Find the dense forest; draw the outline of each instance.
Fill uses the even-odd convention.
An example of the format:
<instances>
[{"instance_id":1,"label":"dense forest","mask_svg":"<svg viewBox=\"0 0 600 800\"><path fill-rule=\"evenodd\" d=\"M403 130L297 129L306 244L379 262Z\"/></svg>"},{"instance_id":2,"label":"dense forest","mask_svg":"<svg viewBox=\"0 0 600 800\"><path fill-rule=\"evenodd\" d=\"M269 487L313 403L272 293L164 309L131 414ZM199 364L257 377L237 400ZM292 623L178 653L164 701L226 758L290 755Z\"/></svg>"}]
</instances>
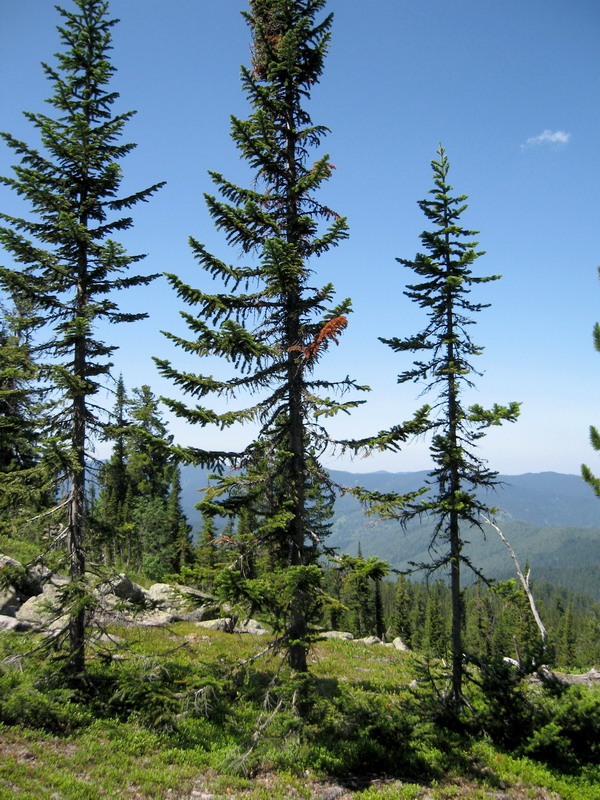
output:
<instances>
[{"instance_id":1,"label":"dense forest","mask_svg":"<svg viewBox=\"0 0 600 800\"><path fill-rule=\"evenodd\" d=\"M528 565L518 563L513 579L498 581L483 573L468 544L496 514L485 490L496 487L500 477L479 455L478 444L490 427L518 421L519 403L510 401L487 408L466 403L467 390L478 381L477 358L483 349L471 336L478 315L499 276L477 273L478 233L462 226L467 197L452 190L448 155L441 145L431 162L432 188L418 204L426 220L419 254L396 261L412 275L405 293L423 315L421 330L381 340L399 355L399 383L417 382L426 402L408 419L359 439L336 439L327 429L328 420L363 403L361 383L322 369L347 326L351 300L336 300L333 285L318 283L318 261L349 235L346 219L319 199L335 168L320 149L328 128L310 118L308 100L324 69L333 20L324 0L251 0L245 12L253 53L241 76L250 116L230 122L233 145L255 174L250 186L241 186L212 171L213 194L205 194L208 211L233 253L234 263L225 263L193 236L189 245L200 270L197 287L167 274L189 334L165 333L174 346L173 360L155 359L159 373L173 384L172 398L157 397L150 385L129 388L110 363L119 339L99 339L102 323L133 324L145 315L123 312L116 299L158 277L137 272L144 257L127 253L118 235L134 225L133 209L160 190L162 183L122 195L123 170L133 145L123 139L131 113L116 114L109 3L104 0L73 0L72 7L59 10L62 50L44 70L52 89L48 113L26 114L41 147L1 134L16 160L12 175L0 179L29 205L29 217L0 216L2 319L0 326L0 491L1 609L0 722L65 734L89 724L92 718L127 721L171 734L179 743L197 738L201 723L209 740L216 742L218 727L243 729L249 745L243 760L247 774L271 762L259 748L272 739L285 743L286 766L338 774L373 772L435 780L447 768L424 756L427 741L466 750L481 737L507 751L571 772L587 786L596 786L600 703L594 689L573 688L562 670L587 672L600 662L600 608L587 597L529 577ZM140 659L129 631L160 604L165 584L195 607L168 622L187 626L212 620L225 637L255 619L268 638L250 652L178 662L156 644ZM368 516L403 529L423 520L431 527L426 557L399 572L378 554L345 553L330 544L335 502L344 495L357 499ZM396 451L416 436L428 436L433 467L419 487L403 492L340 485L322 463L324 453ZM410 659L414 686L400 703L389 676L377 691L365 685L353 696L313 665L327 638L382 647L380 652ZM242 450L204 450L173 438L167 420L176 416L197 427L252 424L257 433ZM192 464L211 473L198 504L202 524L194 529L183 510L181 469ZM21 612L25 604L39 597L45 605L36 625ZM227 378L205 374L205 362L218 357L230 371ZM103 440L112 450L106 461L94 459L93 444ZM115 404L105 409L98 397L110 386ZM585 466L584 478L598 494L598 478ZM599 432L592 428L592 445L600 450Z\"/></svg>"}]
</instances>

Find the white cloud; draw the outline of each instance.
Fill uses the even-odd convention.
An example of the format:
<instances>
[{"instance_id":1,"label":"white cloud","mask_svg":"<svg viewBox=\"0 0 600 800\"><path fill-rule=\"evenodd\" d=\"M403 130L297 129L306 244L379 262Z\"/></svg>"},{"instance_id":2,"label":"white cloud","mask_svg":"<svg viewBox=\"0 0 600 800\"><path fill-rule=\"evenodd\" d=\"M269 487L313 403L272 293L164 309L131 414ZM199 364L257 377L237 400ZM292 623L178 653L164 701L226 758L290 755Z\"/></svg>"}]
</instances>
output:
<instances>
[{"instance_id":1,"label":"white cloud","mask_svg":"<svg viewBox=\"0 0 600 800\"><path fill-rule=\"evenodd\" d=\"M528 138L525 143L520 146L523 148L543 145L547 145L557 147L567 144L571 138L571 134L560 130L554 131L547 129L537 136Z\"/></svg>"}]
</instances>

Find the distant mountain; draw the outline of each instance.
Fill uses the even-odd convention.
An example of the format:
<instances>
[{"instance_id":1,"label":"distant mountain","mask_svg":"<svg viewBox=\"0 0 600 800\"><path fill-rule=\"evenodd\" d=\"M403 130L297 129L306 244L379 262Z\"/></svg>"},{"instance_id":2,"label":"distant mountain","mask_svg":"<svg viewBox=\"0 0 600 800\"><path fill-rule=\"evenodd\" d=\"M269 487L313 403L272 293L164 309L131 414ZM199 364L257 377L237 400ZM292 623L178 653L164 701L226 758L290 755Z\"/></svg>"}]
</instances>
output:
<instances>
[{"instance_id":1,"label":"distant mountain","mask_svg":"<svg viewBox=\"0 0 600 800\"><path fill-rule=\"evenodd\" d=\"M600 501L578 476L549 472L499 477L500 483L495 490L484 495L486 501L499 509L497 520L514 548L522 564L529 562L535 578L545 578L557 584L586 593L600 601ZM337 499L329 543L343 552L355 554L359 543L365 556L377 555L401 570L411 562L430 562L429 548L433 529L431 522L411 523L404 532L398 524L366 517L358 502L346 494ZM514 575L514 568L508 550L490 527L484 535L477 530L463 532L469 542L466 551L487 576L503 579ZM362 486L382 492L409 492L424 486L427 472L391 473L387 472L359 473L331 471L332 478L342 486ZM199 514L193 507L201 497L197 490L207 485L207 471L187 466L182 471L182 489L184 509L196 530L199 524Z\"/></svg>"}]
</instances>

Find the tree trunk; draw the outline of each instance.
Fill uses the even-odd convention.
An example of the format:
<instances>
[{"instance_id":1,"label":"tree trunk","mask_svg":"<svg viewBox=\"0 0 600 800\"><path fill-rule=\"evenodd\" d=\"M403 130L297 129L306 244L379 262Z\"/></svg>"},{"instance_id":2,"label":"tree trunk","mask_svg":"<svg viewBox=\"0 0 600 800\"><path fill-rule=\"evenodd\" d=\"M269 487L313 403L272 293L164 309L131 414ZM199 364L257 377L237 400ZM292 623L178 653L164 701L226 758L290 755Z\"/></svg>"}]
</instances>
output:
<instances>
[{"instance_id":1,"label":"tree trunk","mask_svg":"<svg viewBox=\"0 0 600 800\"><path fill-rule=\"evenodd\" d=\"M81 585L85 575L84 534L85 492L85 397L78 394L73 401L72 442L76 464L70 476L71 492L68 513L68 546L70 562L70 579L74 584ZM81 609L71 616L69 622L69 674L75 679L84 673L85 648L85 610ZM74 372L77 377L83 374L81 363L84 358L82 343L77 341L75 355Z\"/></svg>"}]
</instances>

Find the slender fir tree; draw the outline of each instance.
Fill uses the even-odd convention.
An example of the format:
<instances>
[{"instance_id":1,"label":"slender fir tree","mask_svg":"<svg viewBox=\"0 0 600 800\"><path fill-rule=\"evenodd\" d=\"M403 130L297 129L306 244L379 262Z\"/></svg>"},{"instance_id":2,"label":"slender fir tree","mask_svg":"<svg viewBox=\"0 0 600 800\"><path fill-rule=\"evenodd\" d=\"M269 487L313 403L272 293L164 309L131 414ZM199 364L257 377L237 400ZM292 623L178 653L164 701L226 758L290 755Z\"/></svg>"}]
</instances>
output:
<instances>
[{"instance_id":1,"label":"slender fir tree","mask_svg":"<svg viewBox=\"0 0 600 800\"><path fill-rule=\"evenodd\" d=\"M307 488L327 481L317 458L331 442L320 420L357 404L331 395L358 387L348 377L336 383L315 376L315 367L346 326L351 303L347 300L333 306L333 285L315 288L312 279L315 259L347 237L347 221L317 200L317 192L334 171L328 155L311 156L327 129L313 124L304 104L321 75L330 36L331 15L318 19L326 0L250 0L250 10L244 13L252 34L252 66L242 69L242 83L253 110L248 120L232 119L232 139L256 175L251 190L234 184L218 173L210 173L222 199L206 195L207 206L217 228L224 230L227 241L248 259L247 266L228 265L210 253L195 238L190 241L197 261L217 282L214 293L194 289L172 274L168 278L181 299L197 312L182 314L194 336L190 341L167 333L180 348L199 356L220 355L238 371L228 380L179 371L164 360L157 360L160 372L201 403L210 394L233 399L246 389L254 398L251 407L219 413L201 405L191 408L180 402L167 401L172 410L194 424L228 426L242 422L256 422L260 430L255 443L239 454L187 450L188 456L209 465L230 460L249 473L245 478L233 476L210 487L205 508L215 513L220 497L225 504L251 504L255 497L272 497L274 513L268 531L272 548L285 555L289 597L285 635L291 668L305 672L309 632L308 608L313 605L319 571L313 562L311 530L307 517ZM390 444L407 434L395 430L387 436Z\"/></svg>"},{"instance_id":2,"label":"slender fir tree","mask_svg":"<svg viewBox=\"0 0 600 800\"><path fill-rule=\"evenodd\" d=\"M515 403L486 410L479 405L469 407L464 404L464 391L473 385L472 376L478 374L471 360L483 351L470 337L469 328L474 322L473 315L488 306L470 300L470 292L481 284L496 280L499 276L475 277L471 266L482 253L475 250L477 243L471 239L478 232L466 230L460 225L460 216L466 208L466 196L453 196L448 180L449 164L444 149L440 147L437 160L432 161L435 188L430 192L431 197L418 203L433 228L420 236L426 253L417 255L414 260L397 259L399 263L413 270L420 282L409 286L405 294L427 312L429 323L420 333L406 339L380 339L395 351L425 354L428 359L416 361L413 368L400 374L398 382L425 382L425 391L437 394L428 427L432 436L431 453L435 466L429 477L430 491L406 504L404 497L395 507L393 498L378 498L378 510L385 516L399 515L404 521L416 516L431 515L435 520L432 550L436 555L434 562L426 567L431 570L444 568L450 571L452 611L452 686L449 702L461 704L462 699L463 659L463 612L461 592L461 565L465 564L478 572L463 552L465 526L482 527L481 513L490 514L489 505L477 498L476 489L494 486L498 477L476 453L476 444L490 426L517 419L520 404Z\"/></svg>"},{"instance_id":3,"label":"slender fir tree","mask_svg":"<svg viewBox=\"0 0 600 800\"><path fill-rule=\"evenodd\" d=\"M148 283L153 278L129 274L129 268L144 256L128 254L111 236L132 226L131 218L120 214L138 202L146 200L160 187L160 183L130 196L118 197L122 174L119 162L135 145L118 143L123 129L133 112L116 114L111 110L119 95L109 87L114 70L110 63L111 29L117 21L109 19L107 0L74 0L75 11L58 8L64 24L58 27L64 50L56 55L56 66L42 65L54 91L49 101L53 114L25 113L42 141L39 150L5 133L1 137L20 159L13 176L1 180L29 203L34 216L27 219L1 215L0 241L20 268L2 268L0 277L13 296L27 298L37 312L30 318L43 375L51 392L50 430L63 443L63 481L69 488L65 529L70 557L70 573L74 586L81 587L85 570L86 484L86 450L90 437L102 428L101 412L92 399L110 372L110 357L116 347L98 340L96 330L98 322L132 322L147 315L122 313L113 299L113 291ZM74 603L69 632L70 644L69 668L72 674L80 674L84 667L85 602Z\"/></svg>"},{"instance_id":4,"label":"slender fir tree","mask_svg":"<svg viewBox=\"0 0 600 800\"><path fill-rule=\"evenodd\" d=\"M581 469L582 477L592 488L597 496L600 497L600 478L597 477L588 466L584 464ZM589 434L592 447L595 451L600 452L600 433L595 426L590 426ZM594 347L596 351L600 352L600 323L595 323L593 330L593 337ZM600 278L600 266L597 271Z\"/></svg>"}]
</instances>

